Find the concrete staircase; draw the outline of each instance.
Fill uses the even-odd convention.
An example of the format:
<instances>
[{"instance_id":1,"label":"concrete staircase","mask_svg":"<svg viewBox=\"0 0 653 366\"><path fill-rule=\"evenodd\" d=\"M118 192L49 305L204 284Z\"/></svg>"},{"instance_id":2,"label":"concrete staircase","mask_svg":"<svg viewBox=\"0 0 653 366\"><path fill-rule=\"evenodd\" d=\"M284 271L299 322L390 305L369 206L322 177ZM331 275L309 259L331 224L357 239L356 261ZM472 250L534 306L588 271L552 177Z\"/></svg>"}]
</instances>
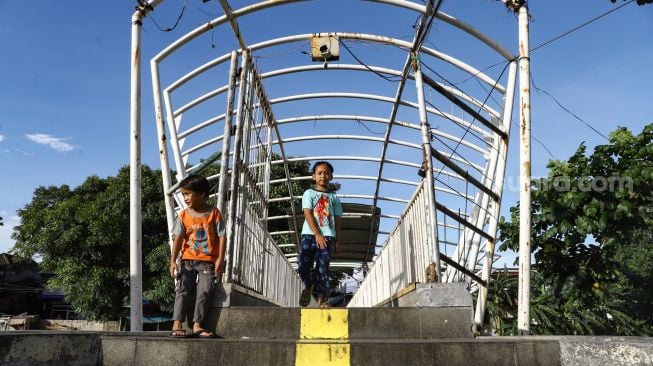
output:
<instances>
[{"instance_id":1,"label":"concrete staircase","mask_svg":"<svg viewBox=\"0 0 653 366\"><path fill-rule=\"evenodd\" d=\"M7 365L280 365L465 365L653 365L653 340L649 338L625 337L473 337L471 331L471 309L426 308L322 309L232 307L223 309L216 324L224 339L170 338L167 332L143 332L137 333L22 331L0 333L0 365Z\"/></svg>"},{"instance_id":2,"label":"concrete staircase","mask_svg":"<svg viewBox=\"0 0 653 366\"><path fill-rule=\"evenodd\" d=\"M474 337L472 333L472 318L471 299L465 290L452 285L422 284L406 295L390 299L380 308L329 309L234 306L214 309L210 324L224 339L168 338L168 332L81 332L25 331L0 332L0 365L100 365L113 366L136 365L186 365L269 366L376 365L455 366L492 365L537 366L560 365L653 365L653 339L634 337Z\"/></svg>"}]
</instances>

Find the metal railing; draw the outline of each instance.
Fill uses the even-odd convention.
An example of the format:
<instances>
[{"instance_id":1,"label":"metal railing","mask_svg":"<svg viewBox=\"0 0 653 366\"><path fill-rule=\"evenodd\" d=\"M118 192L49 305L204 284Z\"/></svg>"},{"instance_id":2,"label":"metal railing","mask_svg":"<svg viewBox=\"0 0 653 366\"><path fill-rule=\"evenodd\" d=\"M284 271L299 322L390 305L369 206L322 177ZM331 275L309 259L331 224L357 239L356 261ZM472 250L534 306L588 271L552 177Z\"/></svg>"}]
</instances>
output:
<instances>
[{"instance_id":1,"label":"metal railing","mask_svg":"<svg viewBox=\"0 0 653 366\"><path fill-rule=\"evenodd\" d=\"M426 281L426 269L430 263L434 248L437 248L437 243L433 243L427 227L424 223L427 219L428 206L428 196L425 188L425 184L421 184L417 189L406 210L387 239L382 250L358 290L349 303L348 307L370 307L375 306L406 288L413 283Z\"/></svg>"}]
</instances>

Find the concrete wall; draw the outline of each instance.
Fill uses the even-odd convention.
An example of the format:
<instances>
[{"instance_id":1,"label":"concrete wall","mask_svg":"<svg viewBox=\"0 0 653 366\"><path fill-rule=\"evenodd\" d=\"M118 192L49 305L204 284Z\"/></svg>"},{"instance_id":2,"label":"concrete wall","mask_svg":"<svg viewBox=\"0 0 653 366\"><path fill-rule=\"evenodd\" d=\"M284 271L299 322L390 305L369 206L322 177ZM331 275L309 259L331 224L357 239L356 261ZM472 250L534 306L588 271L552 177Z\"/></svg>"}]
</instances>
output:
<instances>
[{"instance_id":1,"label":"concrete wall","mask_svg":"<svg viewBox=\"0 0 653 366\"><path fill-rule=\"evenodd\" d=\"M248 338L212 339L175 339L166 337L163 332L117 333L22 331L0 332L0 365L34 366L83 365L104 365L109 366L140 365L174 366L203 364L220 365L294 365L297 339ZM429 366L436 365L459 366L481 365L486 366L547 366L551 365L576 366L605 365L616 366L653 365L653 339L640 337L581 337L529 336L525 337L481 337L473 339L350 339L350 365L400 365Z\"/></svg>"},{"instance_id":2,"label":"concrete wall","mask_svg":"<svg viewBox=\"0 0 653 366\"><path fill-rule=\"evenodd\" d=\"M50 319L41 319L40 329L57 330L69 330L92 331L119 331L119 321L111 321L105 322L82 320L72 320Z\"/></svg>"}]
</instances>

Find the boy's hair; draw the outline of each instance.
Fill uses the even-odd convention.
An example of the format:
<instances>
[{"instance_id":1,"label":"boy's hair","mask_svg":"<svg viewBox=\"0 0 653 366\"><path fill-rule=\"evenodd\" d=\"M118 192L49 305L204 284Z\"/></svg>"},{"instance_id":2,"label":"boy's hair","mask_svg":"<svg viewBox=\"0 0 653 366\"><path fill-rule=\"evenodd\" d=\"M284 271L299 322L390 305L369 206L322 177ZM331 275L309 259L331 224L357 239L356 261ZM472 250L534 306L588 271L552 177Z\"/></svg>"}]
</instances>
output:
<instances>
[{"instance_id":1,"label":"boy's hair","mask_svg":"<svg viewBox=\"0 0 653 366\"><path fill-rule=\"evenodd\" d=\"M326 161L317 161L313 166L311 170L311 173L314 174L316 170L319 165L326 165L330 172L330 174L334 174L334 170L333 165Z\"/></svg>"},{"instance_id":2,"label":"boy's hair","mask_svg":"<svg viewBox=\"0 0 653 366\"><path fill-rule=\"evenodd\" d=\"M210 187L208 180L204 177L200 175L195 174L191 174L186 177L180 182L179 187L195 192L205 194L207 198L209 197Z\"/></svg>"}]
</instances>

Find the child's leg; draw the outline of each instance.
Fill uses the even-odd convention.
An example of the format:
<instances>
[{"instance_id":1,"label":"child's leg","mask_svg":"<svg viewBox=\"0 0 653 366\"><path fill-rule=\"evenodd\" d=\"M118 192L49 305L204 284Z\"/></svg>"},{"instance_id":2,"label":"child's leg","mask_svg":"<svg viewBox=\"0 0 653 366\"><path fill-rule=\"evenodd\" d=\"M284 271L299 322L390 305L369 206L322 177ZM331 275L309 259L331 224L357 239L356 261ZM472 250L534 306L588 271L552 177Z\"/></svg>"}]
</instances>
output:
<instances>
[{"instance_id":1,"label":"child's leg","mask_svg":"<svg viewBox=\"0 0 653 366\"><path fill-rule=\"evenodd\" d=\"M330 285L329 270L331 251L335 243L335 238L331 237L326 237L327 243L328 244L326 248L317 248L316 262L317 276L317 285L318 303L326 301L328 299L330 292Z\"/></svg>"},{"instance_id":2,"label":"child's leg","mask_svg":"<svg viewBox=\"0 0 653 366\"><path fill-rule=\"evenodd\" d=\"M186 321L189 305L194 299L193 294L194 294L196 279L196 273L190 265L189 261L182 260L181 263L180 270L177 275L177 279L175 287L175 298L173 314L173 329L182 329L184 320Z\"/></svg>"},{"instance_id":3,"label":"child's leg","mask_svg":"<svg viewBox=\"0 0 653 366\"><path fill-rule=\"evenodd\" d=\"M299 255L298 262L298 273L306 288L310 287L313 283L311 276L311 270L314 264L317 245L316 244L314 235L301 235L301 242Z\"/></svg>"},{"instance_id":4,"label":"child's leg","mask_svg":"<svg viewBox=\"0 0 653 366\"><path fill-rule=\"evenodd\" d=\"M212 300L212 296L214 287L215 271L214 263L206 261L195 261L195 269L198 274L198 278L196 292L195 306L193 320L194 324L193 329L195 331L203 328L205 321L208 317L208 313Z\"/></svg>"}]
</instances>

